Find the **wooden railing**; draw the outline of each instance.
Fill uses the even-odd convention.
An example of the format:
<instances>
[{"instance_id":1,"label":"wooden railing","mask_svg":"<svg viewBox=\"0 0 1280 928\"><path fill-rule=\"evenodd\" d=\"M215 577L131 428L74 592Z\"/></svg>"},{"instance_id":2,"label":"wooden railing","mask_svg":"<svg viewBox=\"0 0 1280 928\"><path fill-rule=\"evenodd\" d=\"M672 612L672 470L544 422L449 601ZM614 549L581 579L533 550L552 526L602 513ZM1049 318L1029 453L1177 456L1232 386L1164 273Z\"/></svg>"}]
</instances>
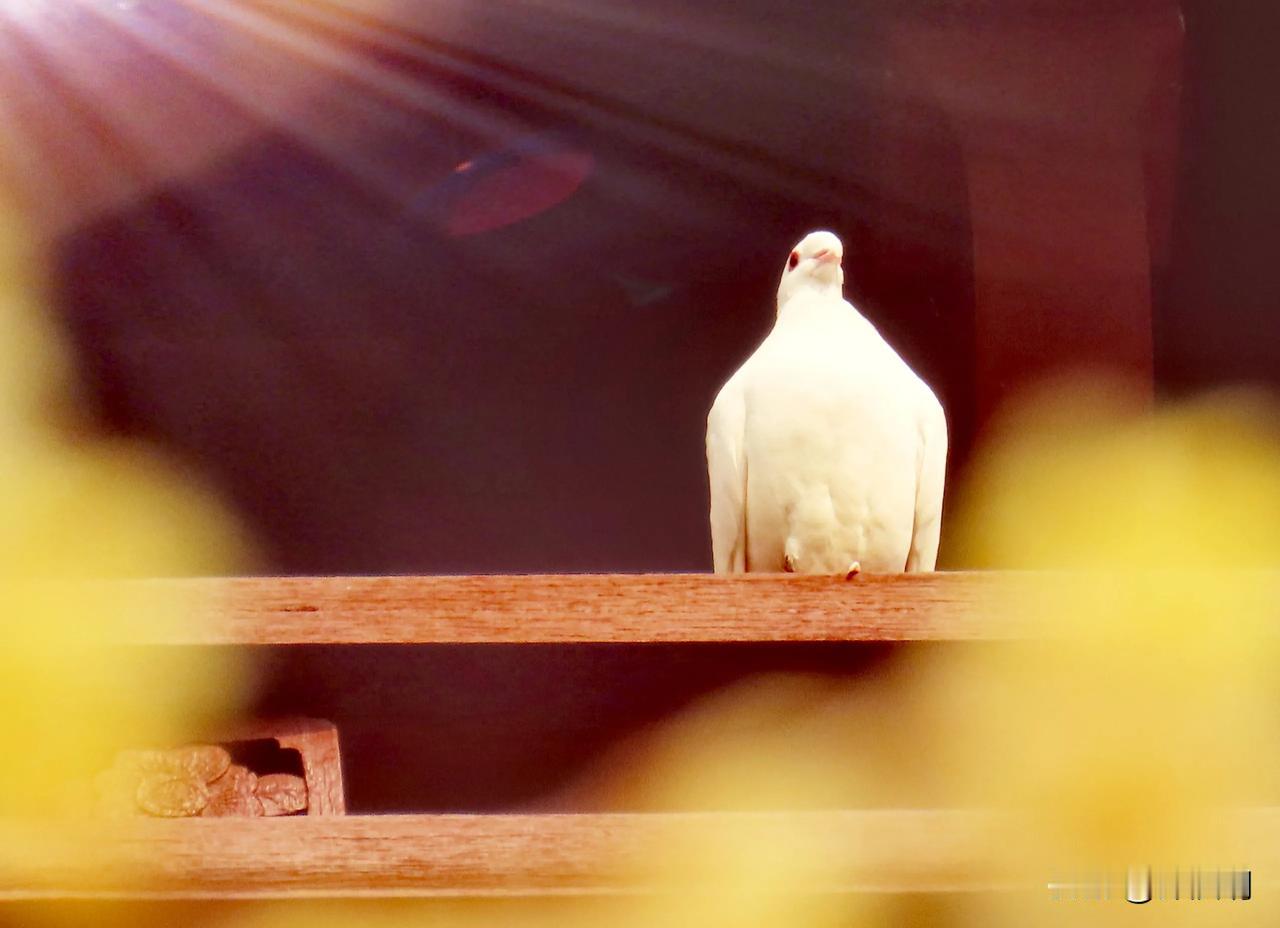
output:
<instances>
[{"instance_id":1,"label":"wooden railing","mask_svg":"<svg viewBox=\"0 0 1280 928\"><path fill-rule=\"evenodd\" d=\"M844 579L769 575L727 578L704 575L582 575L435 577L296 577L146 581L147 587L190 595L196 612L145 633L139 644L258 646L373 643L810 642L963 641L1011 636L1007 611L992 606L1010 583L995 574L943 573ZM612 891L662 882L642 864L679 835L725 827L763 827L783 816L747 813L542 814L538 815L414 815L139 821L112 835L106 846L107 862L56 858L0 876L0 898L159 894L209 896L508 894ZM1004 878L987 864L996 825L980 813L937 810L850 810L796 813L787 825L818 836L834 850L824 867L820 890L945 891L993 888Z\"/></svg>"}]
</instances>

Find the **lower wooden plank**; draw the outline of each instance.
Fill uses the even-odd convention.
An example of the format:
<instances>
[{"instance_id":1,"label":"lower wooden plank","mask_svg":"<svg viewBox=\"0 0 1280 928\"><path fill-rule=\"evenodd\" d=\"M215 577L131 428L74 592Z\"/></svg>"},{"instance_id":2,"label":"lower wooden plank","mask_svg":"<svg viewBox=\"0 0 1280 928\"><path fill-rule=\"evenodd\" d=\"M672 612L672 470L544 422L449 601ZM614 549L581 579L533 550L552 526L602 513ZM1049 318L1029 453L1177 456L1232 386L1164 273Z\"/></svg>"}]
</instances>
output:
<instances>
[{"instance_id":1,"label":"lower wooden plank","mask_svg":"<svg viewBox=\"0 0 1280 928\"><path fill-rule=\"evenodd\" d=\"M705 880L731 880L745 848L767 865L771 854L790 868L803 859L799 888L820 891L926 892L997 889L1009 883L991 863L1005 826L990 816L970 811L878 810L793 813L719 813L357 816L326 818L149 820L110 833L96 851L69 859L44 841L31 842L20 867L0 871L0 900L106 897L161 897L284 898L316 896L412 896L606 893L665 890Z\"/></svg>"}]
</instances>

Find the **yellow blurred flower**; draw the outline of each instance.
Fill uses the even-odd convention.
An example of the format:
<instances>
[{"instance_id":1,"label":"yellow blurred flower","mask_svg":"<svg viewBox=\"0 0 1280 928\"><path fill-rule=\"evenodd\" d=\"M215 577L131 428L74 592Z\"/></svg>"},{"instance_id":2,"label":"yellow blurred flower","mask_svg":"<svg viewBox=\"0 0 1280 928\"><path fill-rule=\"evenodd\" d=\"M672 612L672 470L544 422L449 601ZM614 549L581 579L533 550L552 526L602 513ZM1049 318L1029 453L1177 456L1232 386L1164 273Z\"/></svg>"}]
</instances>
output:
<instances>
[{"instance_id":1,"label":"yellow blurred flower","mask_svg":"<svg viewBox=\"0 0 1280 928\"><path fill-rule=\"evenodd\" d=\"M200 726L231 710L244 691L240 668L226 658L171 649L125 647L145 632L147 624L183 606L170 596L163 601L147 587L110 582L133 577L221 572L237 563L239 547L233 525L204 492L151 451L123 442L71 440L51 422L50 412L73 403L69 365L42 307L38 266L13 216L1 215L0 228L0 618L5 642L0 654L0 741L6 753L0 768L0 814L7 836L0 844L0 871L10 875L56 857L57 846L33 854L32 835L56 842L58 831L29 826L54 819L83 818L92 805L91 781L121 747L165 744L200 734ZM88 853L93 849L67 840L62 852Z\"/></svg>"},{"instance_id":2,"label":"yellow blurred flower","mask_svg":"<svg viewBox=\"0 0 1280 928\"><path fill-rule=\"evenodd\" d=\"M953 650L922 663L920 674L938 721L931 755L947 769L953 802L1011 806L1028 815L1023 841L1007 849L1032 880L1084 869L1122 874L1128 865L1238 867L1263 850L1224 826L1234 808L1275 803L1279 758L1275 705L1277 566L1280 561L1280 435L1274 408L1254 394L1223 394L1145 414L1120 385L1064 382L1030 397L1002 422L952 523L965 564L1055 572L1026 578L1017 607L1036 640ZM1048 894L986 899L973 924L1037 924L1051 907ZM1082 911L1067 904L1077 918L1131 918L1123 904ZM1187 917L1185 905L1162 908L1161 920ZM1213 917L1240 917L1242 913L1215 911Z\"/></svg>"}]
</instances>

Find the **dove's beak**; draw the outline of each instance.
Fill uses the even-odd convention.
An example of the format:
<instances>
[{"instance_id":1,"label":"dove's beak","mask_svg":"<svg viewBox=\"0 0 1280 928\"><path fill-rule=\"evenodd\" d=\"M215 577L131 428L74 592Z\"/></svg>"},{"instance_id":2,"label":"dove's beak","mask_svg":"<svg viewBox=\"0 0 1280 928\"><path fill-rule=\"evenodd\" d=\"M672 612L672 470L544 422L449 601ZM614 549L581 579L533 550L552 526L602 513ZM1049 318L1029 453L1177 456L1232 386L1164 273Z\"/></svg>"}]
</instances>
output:
<instances>
[{"instance_id":1,"label":"dove's beak","mask_svg":"<svg viewBox=\"0 0 1280 928\"><path fill-rule=\"evenodd\" d=\"M839 264L841 260L841 256L833 250L827 249L822 249L813 256L819 263L832 263Z\"/></svg>"}]
</instances>

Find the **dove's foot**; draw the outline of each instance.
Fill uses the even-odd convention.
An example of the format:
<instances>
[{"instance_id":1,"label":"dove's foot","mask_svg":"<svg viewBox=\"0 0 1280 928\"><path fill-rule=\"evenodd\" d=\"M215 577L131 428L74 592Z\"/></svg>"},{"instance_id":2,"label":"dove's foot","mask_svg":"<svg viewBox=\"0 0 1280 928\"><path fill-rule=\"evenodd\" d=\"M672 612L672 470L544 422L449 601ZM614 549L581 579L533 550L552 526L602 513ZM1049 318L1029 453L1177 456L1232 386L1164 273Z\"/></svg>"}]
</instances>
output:
<instances>
[{"instance_id":1,"label":"dove's foot","mask_svg":"<svg viewBox=\"0 0 1280 928\"><path fill-rule=\"evenodd\" d=\"M860 562L855 560L849 566L845 574L845 580L851 580L857 577L861 572L861 567Z\"/></svg>"},{"instance_id":2,"label":"dove's foot","mask_svg":"<svg viewBox=\"0 0 1280 928\"><path fill-rule=\"evenodd\" d=\"M784 572L792 573L796 572L795 562L791 554L784 554L783 567Z\"/></svg>"}]
</instances>

